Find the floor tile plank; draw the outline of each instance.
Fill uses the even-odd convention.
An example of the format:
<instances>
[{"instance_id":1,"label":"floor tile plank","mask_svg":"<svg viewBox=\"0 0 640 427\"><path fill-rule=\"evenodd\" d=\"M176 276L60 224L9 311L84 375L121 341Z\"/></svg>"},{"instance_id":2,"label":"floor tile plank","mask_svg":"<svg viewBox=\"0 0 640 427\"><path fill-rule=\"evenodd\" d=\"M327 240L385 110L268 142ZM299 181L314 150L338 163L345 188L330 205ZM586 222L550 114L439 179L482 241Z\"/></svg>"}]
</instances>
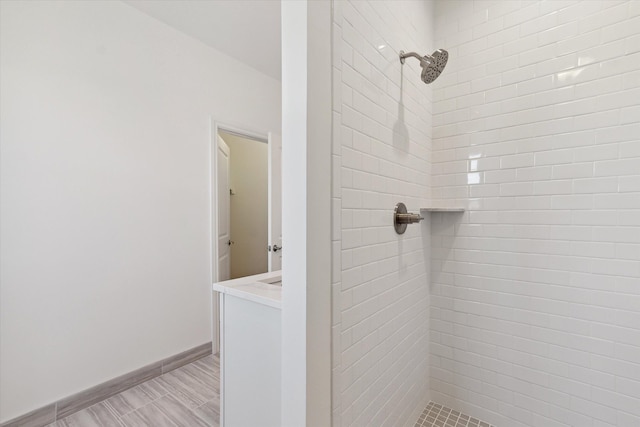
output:
<instances>
[{"instance_id":1,"label":"floor tile plank","mask_svg":"<svg viewBox=\"0 0 640 427\"><path fill-rule=\"evenodd\" d=\"M210 426L219 427L220 418L219 403L219 399L215 399L206 403L200 407L195 409L194 413L206 422Z\"/></svg>"},{"instance_id":2,"label":"floor tile plank","mask_svg":"<svg viewBox=\"0 0 640 427\"><path fill-rule=\"evenodd\" d=\"M208 424L200 418L192 411L181 403L171 395L167 395L155 401L152 405L156 406L163 414L177 425L179 426L200 427L208 427Z\"/></svg>"},{"instance_id":3,"label":"floor tile plank","mask_svg":"<svg viewBox=\"0 0 640 427\"><path fill-rule=\"evenodd\" d=\"M139 385L142 391L146 393L149 397L155 400L169 393L167 389L161 385L157 378L153 379Z\"/></svg>"},{"instance_id":4,"label":"floor tile plank","mask_svg":"<svg viewBox=\"0 0 640 427\"><path fill-rule=\"evenodd\" d=\"M172 371L147 381L48 425L47 427L205 427L219 427L220 401L219 393L220 387L219 356L209 355Z\"/></svg>"},{"instance_id":5,"label":"floor tile plank","mask_svg":"<svg viewBox=\"0 0 640 427\"><path fill-rule=\"evenodd\" d=\"M197 372L193 373L190 369L180 368L162 376L172 385L177 388L188 391L202 400L202 404L212 399L215 395L214 384L213 385L214 379L209 379L199 378Z\"/></svg>"},{"instance_id":6,"label":"floor tile plank","mask_svg":"<svg viewBox=\"0 0 640 427\"><path fill-rule=\"evenodd\" d=\"M169 391L169 395L171 395L178 399L182 404L192 409L194 409L204 404L207 400L201 398L189 388L178 382L173 378L166 378L164 375L157 379L160 384Z\"/></svg>"},{"instance_id":7,"label":"floor tile plank","mask_svg":"<svg viewBox=\"0 0 640 427\"><path fill-rule=\"evenodd\" d=\"M135 387L120 393L106 400L110 407L115 411L117 415L121 417L137 409L150 403L155 399L146 394L140 386Z\"/></svg>"},{"instance_id":8,"label":"floor tile plank","mask_svg":"<svg viewBox=\"0 0 640 427\"><path fill-rule=\"evenodd\" d=\"M174 423L155 406L151 404L149 404L138 409L122 417L122 420L126 427L146 427L150 426L157 427L176 427L176 424Z\"/></svg>"},{"instance_id":9,"label":"floor tile plank","mask_svg":"<svg viewBox=\"0 0 640 427\"><path fill-rule=\"evenodd\" d=\"M57 427L123 427L123 425L118 417L105 402L100 402L90 407L75 413L57 422Z\"/></svg>"}]
</instances>

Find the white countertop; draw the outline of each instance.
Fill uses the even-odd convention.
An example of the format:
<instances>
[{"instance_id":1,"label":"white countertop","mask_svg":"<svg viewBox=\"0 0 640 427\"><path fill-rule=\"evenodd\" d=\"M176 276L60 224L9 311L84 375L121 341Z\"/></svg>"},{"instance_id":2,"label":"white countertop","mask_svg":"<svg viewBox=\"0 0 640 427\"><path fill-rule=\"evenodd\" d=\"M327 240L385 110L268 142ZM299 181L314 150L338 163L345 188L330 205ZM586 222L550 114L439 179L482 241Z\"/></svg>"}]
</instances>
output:
<instances>
[{"instance_id":1,"label":"white countertop","mask_svg":"<svg viewBox=\"0 0 640 427\"><path fill-rule=\"evenodd\" d=\"M269 284L269 282L277 282L281 277L281 270L219 282L213 283L212 290L276 308L281 309L281 301L282 287L278 284Z\"/></svg>"}]
</instances>

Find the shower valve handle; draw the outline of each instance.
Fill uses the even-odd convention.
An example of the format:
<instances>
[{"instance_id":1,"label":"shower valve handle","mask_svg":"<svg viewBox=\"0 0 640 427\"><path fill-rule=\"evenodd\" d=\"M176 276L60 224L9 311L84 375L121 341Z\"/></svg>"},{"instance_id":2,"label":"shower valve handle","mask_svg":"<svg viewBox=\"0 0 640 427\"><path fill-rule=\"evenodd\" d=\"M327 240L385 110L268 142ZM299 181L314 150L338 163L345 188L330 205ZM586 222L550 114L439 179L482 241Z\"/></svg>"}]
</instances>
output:
<instances>
[{"instance_id":1,"label":"shower valve handle","mask_svg":"<svg viewBox=\"0 0 640 427\"><path fill-rule=\"evenodd\" d=\"M403 213L399 213L397 214L396 215L396 222L400 224L410 224L417 223L425 219L418 214L412 213L401 214Z\"/></svg>"},{"instance_id":2,"label":"shower valve handle","mask_svg":"<svg viewBox=\"0 0 640 427\"><path fill-rule=\"evenodd\" d=\"M404 203L401 202L396 204L394 211L394 225L395 231L399 234L403 234L406 230L408 224L418 223L424 219L418 214L408 212Z\"/></svg>"}]
</instances>

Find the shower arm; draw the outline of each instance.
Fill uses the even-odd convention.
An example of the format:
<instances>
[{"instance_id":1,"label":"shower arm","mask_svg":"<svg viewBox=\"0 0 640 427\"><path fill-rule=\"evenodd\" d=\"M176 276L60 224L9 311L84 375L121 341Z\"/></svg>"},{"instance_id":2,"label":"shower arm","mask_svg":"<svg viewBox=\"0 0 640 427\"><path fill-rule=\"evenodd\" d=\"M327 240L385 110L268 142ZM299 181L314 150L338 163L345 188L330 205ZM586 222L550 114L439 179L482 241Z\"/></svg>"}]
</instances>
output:
<instances>
[{"instance_id":1,"label":"shower arm","mask_svg":"<svg viewBox=\"0 0 640 427\"><path fill-rule=\"evenodd\" d=\"M410 52L406 53L405 52L401 50L399 54L401 63L404 64L407 57L413 57L418 59L422 62L430 59L431 57L432 56L426 55L427 56L422 56L414 52Z\"/></svg>"}]
</instances>

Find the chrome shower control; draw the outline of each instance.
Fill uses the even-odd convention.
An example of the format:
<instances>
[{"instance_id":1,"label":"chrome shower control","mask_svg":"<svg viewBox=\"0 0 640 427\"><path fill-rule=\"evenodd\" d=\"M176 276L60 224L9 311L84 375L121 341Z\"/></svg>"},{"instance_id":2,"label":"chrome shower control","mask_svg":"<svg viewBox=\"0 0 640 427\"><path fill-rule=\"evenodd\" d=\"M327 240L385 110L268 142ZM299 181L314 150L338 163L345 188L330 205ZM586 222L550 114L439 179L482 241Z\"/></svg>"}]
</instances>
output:
<instances>
[{"instance_id":1,"label":"chrome shower control","mask_svg":"<svg viewBox=\"0 0 640 427\"><path fill-rule=\"evenodd\" d=\"M394 211L394 225L395 231L399 234L403 234L406 230L408 224L418 223L425 219L418 214L412 213L408 213L405 204L401 202L396 204Z\"/></svg>"}]
</instances>

